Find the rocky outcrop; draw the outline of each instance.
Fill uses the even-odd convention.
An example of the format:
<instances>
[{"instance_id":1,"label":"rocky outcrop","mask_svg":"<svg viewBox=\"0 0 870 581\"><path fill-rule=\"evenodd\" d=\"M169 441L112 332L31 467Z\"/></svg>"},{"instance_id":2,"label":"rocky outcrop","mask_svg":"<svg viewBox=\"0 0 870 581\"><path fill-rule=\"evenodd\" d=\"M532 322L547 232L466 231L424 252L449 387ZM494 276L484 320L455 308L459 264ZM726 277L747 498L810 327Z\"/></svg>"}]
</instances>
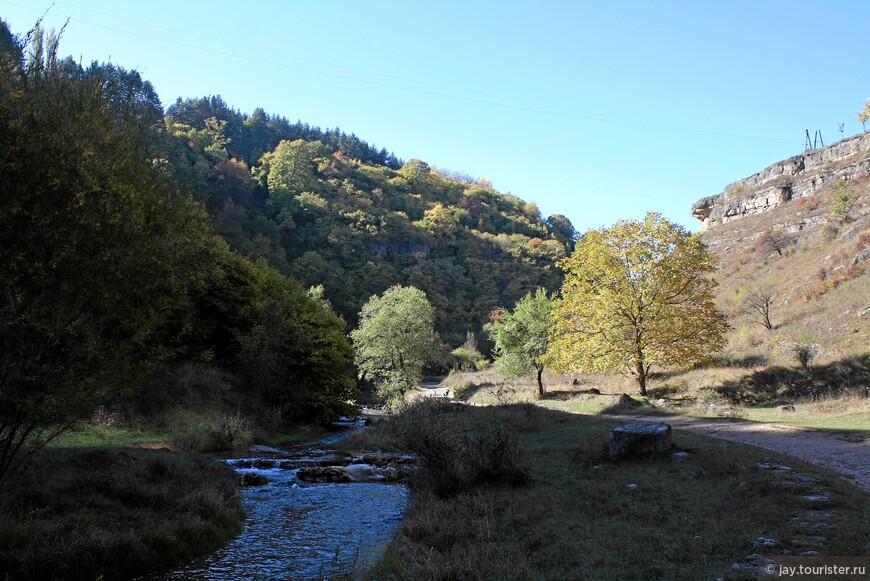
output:
<instances>
[{"instance_id":1,"label":"rocky outcrop","mask_svg":"<svg viewBox=\"0 0 870 581\"><path fill-rule=\"evenodd\" d=\"M790 200L811 196L824 187L835 183L840 180L852 180L870 176L870 133L865 133L841 141L826 148L813 150L771 165L759 172L730 184L720 194L703 198L692 206L692 215L701 222L700 230L705 231L711 227L750 215L766 212Z\"/></svg>"}]
</instances>

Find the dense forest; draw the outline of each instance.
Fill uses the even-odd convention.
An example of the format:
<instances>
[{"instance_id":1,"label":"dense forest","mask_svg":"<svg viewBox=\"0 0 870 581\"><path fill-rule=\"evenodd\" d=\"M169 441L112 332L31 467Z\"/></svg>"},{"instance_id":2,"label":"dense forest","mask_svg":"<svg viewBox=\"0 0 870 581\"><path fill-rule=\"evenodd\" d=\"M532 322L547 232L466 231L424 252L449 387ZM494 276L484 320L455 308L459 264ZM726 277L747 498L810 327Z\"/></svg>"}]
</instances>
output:
<instances>
[{"instance_id":1,"label":"dense forest","mask_svg":"<svg viewBox=\"0 0 870 581\"><path fill-rule=\"evenodd\" d=\"M250 116L233 110L219 97L178 100L166 110L166 131L175 141L173 165L185 184L207 208L218 233L240 254L253 259L262 258L282 273L295 277L308 287L322 285L329 303L351 324L355 324L362 303L395 284L413 285L425 291L437 311L436 327L450 346L459 346L468 330L478 331L496 306L512 304L535 286L556 290L561 281L553 262L569 253L576 233L568 219L558 214L543 220L536 205L494 190L489 182L433 168L417 158L403 163L396 156L337 129L325 131L256 110Z\"/></svg>"},{"instance_id":2,"label":"dense forest","mask_svg":"<svg viewBox=\"0 0 870 581\"><path fill-rule=\"evenodd\" d=\"M356 387L345 321L332 310L318 289L310 290L261 261L253 262L231 250L215 232L203 205L195 199L178 159L189 147L164 127L164 112L152 86L134 71L98 63L85 67L69 59L58 59L58 36L34 29L27 39L17 39L3 22L0 26L0 180L3 196L0 218L0 480L49 439L102 408L110 413L156 417L174 408L217 414L202 447L232 446L244 417L256 417L258 425L331 420L351 410Z\"/></svg>"}]
</instances>

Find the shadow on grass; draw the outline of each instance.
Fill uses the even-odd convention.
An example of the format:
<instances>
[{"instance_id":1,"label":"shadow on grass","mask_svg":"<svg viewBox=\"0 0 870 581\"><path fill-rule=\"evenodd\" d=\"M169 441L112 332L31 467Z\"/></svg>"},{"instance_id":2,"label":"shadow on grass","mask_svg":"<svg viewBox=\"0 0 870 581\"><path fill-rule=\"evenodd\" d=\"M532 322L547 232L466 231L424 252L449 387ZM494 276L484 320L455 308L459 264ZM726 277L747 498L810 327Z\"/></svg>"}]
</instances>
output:
<instances>
[{"instance_id":1,"label":"shadow on grass","mask_svg":"<svg viewBox=\"0 0 870 581\"><path fill-rule=\"evenodd\" d=\"M581 395L594 395L598 396L603 395L599 390L595 388L589 389L559 390L546 390L542 398L540 399L559 401L567 401Z\"/></svg>"},{"instance_id":2,"label":"shadow on grass","mask_svg":"<svg viewBox=\"0 0 870 581\"><path fill-rule=\"evenodd\" d=\"M454 399L464 402L468 402L479 393L487 389L495 387L500 384L489 382L484 382L479 384L468 384L465 386L451 389L454 395Z\"/></svg>"},{"instance_id":3,"label":"shadow on grass","mask_svg":"<svg viewBox=\"0 0 870 581\"><path fill-rule=\"evenodd\" d=\"M870 369L867 365L868 358L864 356L855 356L830 363L805 369L801 368L769 367L734 380L727 381L716 388L716 392L730 402L743 405L758 405L780 403L785 400L808 399L812 400L851 393L865 396L870 395Z\"/></svg>"}]
</instances>

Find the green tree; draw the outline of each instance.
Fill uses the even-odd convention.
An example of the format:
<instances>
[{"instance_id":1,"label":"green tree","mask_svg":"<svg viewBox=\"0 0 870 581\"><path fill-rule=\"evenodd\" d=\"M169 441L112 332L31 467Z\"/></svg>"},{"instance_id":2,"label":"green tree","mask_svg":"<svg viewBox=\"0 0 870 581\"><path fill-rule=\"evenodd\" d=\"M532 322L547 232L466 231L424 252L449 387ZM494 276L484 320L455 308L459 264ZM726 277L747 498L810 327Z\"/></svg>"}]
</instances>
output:
<instances>
[{"instance_id":1,"label":"green tree","mask_svg":"<svg viewBox=\"0 0 870 581\"><path fill-rule=\"evenodd\" d=\"M379 395L394 402L401 399L407 390L420 383L425 366L438 362L442 356L443 348L434 328L434 310L423 291L416 288L397 285L390 288L381 295L371 297L361 310L359 327L351 333L356 352L356 361L361 378L373 382Z\"/></svg>"},{"instance_id":2,"label":"green tree","mask_svg":"<svg viewBox=\"0 0 870 581\"><path fill-rule=\"evenodd\" d=\"M480 353L475 335L472 331L467 331L466 335L466 339L462 345L451 351L451 356L453 357L455 367L461 371L468 372L483 369L487 364L485 357Z\"/></svg>"},{"instance_id":3,"label":"green tree","mask_svg":"<svg viewBox=\"0 0 870 581\"><path fill-rule=\"evenodd\" d=\"M202 285L206 272L212 267L217 243L204 212L187 193L178 190L162 162L161 138L151 105L154 91L135 74L105 65L83 69L70 61L58 61L56 36L43 43L43 33L35 30L27 59L20 45L3 51L0 61L0 182L4 187L0 209L0 478L70 423L127 392L158 358L166 355L156 338L168 319Z\"/></svg>"},{"instance_id":4,"label":"green tree","mask_svg":"<svg viewBox=\"0 0 870 581\"><path fill-rule=\"evenodd\" d=\"M723 346L727 324L723 315L715 309L713 293L716 282L706 275L714 271L714 261L701 239L652 211L643 221L623 220L608 229L590 230L577 243L574 254L558 263L567 275L555 310L548 361L559 370L599 371L627 369L637 382L641 395L646 395L647 380L652 366L690 365L704 359Z\"/></svg>"},{"instance_id":5,"label":"green tree","mask_svg":"<svg viewBox=\"0 0 870 581\"><path fill-rule=\"evenodd\" d=\"M530 292L517 303L513 312L498 308L491 314L491 321L484 326L494 343L495 368L509 376L525 376L535 372L537 381L539 398L544 396L542 377L545 366L543 358L548 349L548 337L550 329L553 300L544 288L538 288L534 293Z\"/></svg>"},{"instance_id":6,"label":"green tree","mask_svg":"<svg viewBox=\"0 0 870 581\"><path fill-rule=\"evenodd\" d=\"M569 252L573 251L574 244L577 237L577 232L568 218L560 214L555 214L548 217L545 222L548 230L558 241L562 243Z\"/></svg>"},{"instance_id":7,"label":"green tree","mask_svg":"<svg viewBox=\"0 0 870 581\"><path fill-rule=\"evenodd\" d=\"M830 219L835 222L841 224L848 222L852 220L852 212L856 202L855 198L851 195L848 181L842 180L837 183L834 189L830 206Z\"/></svg>"},{"instance_id":8,"label":"green tree","mask_svg":"<svg viewBox=\"0 0 870 581\"><path fill-rule=\"evenodd\" d=\"M279 412L283 419L298 421L330 421L353 410L351 402L356 394L356 385L350 372L353 359L353 350L345 334L345 321L334 313L323 298L321 290L306 291L300 284L259 261L252 267L255 299L253 311L249 313L252 324L249 330L239 336L241 347L240 361L246 373L250 390Z\"/></svg>"}]
</instances>

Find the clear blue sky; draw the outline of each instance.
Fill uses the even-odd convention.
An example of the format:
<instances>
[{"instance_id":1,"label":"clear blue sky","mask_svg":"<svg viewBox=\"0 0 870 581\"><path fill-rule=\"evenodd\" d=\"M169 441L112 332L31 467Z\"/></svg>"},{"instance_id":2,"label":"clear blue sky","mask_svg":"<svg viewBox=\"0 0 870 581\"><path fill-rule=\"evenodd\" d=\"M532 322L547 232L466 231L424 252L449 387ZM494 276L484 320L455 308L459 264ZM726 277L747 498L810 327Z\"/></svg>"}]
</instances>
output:
<instances>
[{"instance_id":1,"label":"clear blue sky","mask_svg":"<svg viewBox=\"0 0 870 581\"><path fill-rule=\"evenodd\" d=\"M498 189L537 203L544 216L562 212L582 231L655 210L695 230L689 207L699 198L719 192L729 183L803 150L805 130L821 130L826 143L840 139L837 123L845 122L845 137L862 130L855 114L870 95L867 59L870 54L870 21L867 1L659 1L655 2L485 1L262 1L71 0L55 2L43 22L50 29L70 20L61 42L61 53L137 69L154 84L165 105L180 97L220 94L231 107L250 113L255 107L323 127L339 127L406 159L421 158L431 165L490 179ZM17 34L27 31L52 1L0 0L0 14Z\"/></svg>"}]
</instances>

